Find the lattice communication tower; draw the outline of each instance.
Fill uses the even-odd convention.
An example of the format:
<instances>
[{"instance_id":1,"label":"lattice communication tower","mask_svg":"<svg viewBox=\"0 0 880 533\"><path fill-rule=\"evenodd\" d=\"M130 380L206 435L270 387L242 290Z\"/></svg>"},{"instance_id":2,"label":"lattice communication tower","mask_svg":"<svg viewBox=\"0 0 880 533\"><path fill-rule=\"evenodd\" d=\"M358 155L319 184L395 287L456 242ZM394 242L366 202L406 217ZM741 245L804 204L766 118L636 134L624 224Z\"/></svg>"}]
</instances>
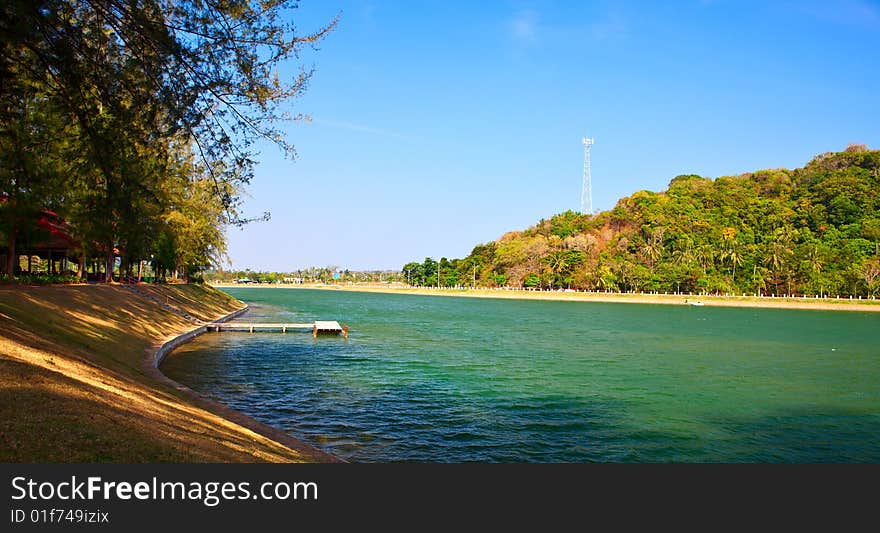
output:
<instances>
[{"instance_id":1,"label":"lattice communication tower","mask_svg":"<svg viewBox=\"0 0 880 533\"><path fill-rule=\"evenodd\" d=\"M581 212L584 214L592 214L593 210L592 201L591 178L590 157L590 149L595 139L585 137L582 140L584 147L584 158L583 181L581 203Z\"/></svg>"}]
</instances>

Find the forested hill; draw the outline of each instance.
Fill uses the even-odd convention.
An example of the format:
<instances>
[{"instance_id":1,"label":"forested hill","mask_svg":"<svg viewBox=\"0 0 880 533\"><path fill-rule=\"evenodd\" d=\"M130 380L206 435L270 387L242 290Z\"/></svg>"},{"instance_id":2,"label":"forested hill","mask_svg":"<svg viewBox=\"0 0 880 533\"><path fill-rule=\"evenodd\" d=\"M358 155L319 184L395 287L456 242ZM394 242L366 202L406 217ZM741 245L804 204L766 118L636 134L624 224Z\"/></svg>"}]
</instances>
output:
<instances>
[{"instance_id":1,"label":"forested hill","mask_svg":"<svg viewBox=\"0 0 880 533\"><path fill-rule=\"evenodd\" d=\"M513 231L492 242L476 246L467 258L409 263L403 267L404 274L413 285L437 285L438 277L443 286L497 286L659 292L860 295L876 294L880 288L880 151L852 144L845 151L818 155L802 168L764 170L713 179L696 175L681 175L672 179L666 192L639 191L618 201L614 209L592 216L566 211L523 231Z\"/></svg>"}]
</instances>

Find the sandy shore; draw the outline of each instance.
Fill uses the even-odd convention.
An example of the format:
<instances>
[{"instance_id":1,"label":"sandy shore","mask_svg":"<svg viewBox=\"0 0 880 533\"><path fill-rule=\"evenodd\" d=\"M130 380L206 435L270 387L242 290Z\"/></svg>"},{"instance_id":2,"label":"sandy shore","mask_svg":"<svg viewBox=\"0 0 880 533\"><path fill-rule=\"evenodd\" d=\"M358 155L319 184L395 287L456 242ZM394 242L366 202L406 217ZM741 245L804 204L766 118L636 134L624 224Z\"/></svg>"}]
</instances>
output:
<instances>
[{"instance_id":1,"label":"sandy shore","mask_svg":"<svg viewBox=\"0 0 880 533\"><path fill-rule=\"evenodd\" d=\"M880 312L880 300L839 298L788 298L776 297L683 295L543 291L472 289L445 289L355 284L326 285L316 284L293 285L289 284L249 284L219 283L211 285L220 288L265 288L310 289L420 295L530 300L626 303L676 305L686 305L691 302L700 302L705 306L796 309L845 311Z\"/></svg>"}]
</instances>

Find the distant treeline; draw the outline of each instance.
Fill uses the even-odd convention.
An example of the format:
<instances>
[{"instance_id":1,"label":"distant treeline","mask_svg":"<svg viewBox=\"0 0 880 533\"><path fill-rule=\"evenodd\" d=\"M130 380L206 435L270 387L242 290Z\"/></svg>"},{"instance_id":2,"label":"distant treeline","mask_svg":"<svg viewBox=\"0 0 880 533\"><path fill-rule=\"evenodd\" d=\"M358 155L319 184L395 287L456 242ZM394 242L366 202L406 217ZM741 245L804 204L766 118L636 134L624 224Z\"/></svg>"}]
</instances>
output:
<instances>
[{"instance_id":1,"label":"distant treeline","mask_svg":"<svg viewBox=\"0 0 880 533\"><path fill-rule=\"evenodd\" d=\"M225 251L224 225L248 222L240 212L242 191L253 176L257 140L269 140L293 155L278 126L290 110L278 107L305 90L312 72L306 68L280 78L278 72L288 60L297 60L302 47L314 47L335 25L335 21L311 35L298 35L287 11L298 6L288 0L205 2L198 0L121 2L62 0L0 2L0 242L5 260L0 269L7 278L21 272L21 255L60 258L82 277L88 263L101 262L107 282L117 273L133 275L135 266L149 261L158 276L192 274L219 262Z\"/></svg>"},{"instance_id":2,"label":"distant treeline","mask_svg":"<svg viewBox=\"0 0 880 533\"><path fill-rule=\"evenodd\" d=\"M876 295L880 289L880 152L861 145L850 145L844 152L819 154L803 168L765 170L714 179L686 174L673 178L665 192L640 191L619 200L612 210L593 216L566 211L523 231L513 231L492 242L479 245L464 259L412 262L403 266L403 276L414 286L499 286L612 291L821 295Z\"/></svg>"},{"instance_id":3,"label":"distant treeline","mask_svg":"<svg viewBox=\"0 0 880 533\"><path fill-rule=\"evenodd\" d=\"M204 274L205 281L212 282L234 282L246 280L256 283L286 283L290 284L305 283L365 283L381 283L400 282L402 277L400 271L388 270L356 271L348 269L343 269L333 266L325 267L312 267L284 272L276 271L230 270L207 270Z\"/></svg>"}]
</instances>

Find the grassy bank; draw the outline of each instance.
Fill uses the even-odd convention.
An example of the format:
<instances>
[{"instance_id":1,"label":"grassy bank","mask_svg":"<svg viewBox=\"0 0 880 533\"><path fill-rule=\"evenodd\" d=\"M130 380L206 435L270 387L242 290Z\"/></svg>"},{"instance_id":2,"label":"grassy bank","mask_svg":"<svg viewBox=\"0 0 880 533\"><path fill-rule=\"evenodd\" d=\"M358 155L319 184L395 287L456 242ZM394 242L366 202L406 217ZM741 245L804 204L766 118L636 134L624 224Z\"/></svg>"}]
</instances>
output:
<instances>
[{"instance_id":1,"label":"grassy bank","mask_svg":"<svg viewBox=\"0 0 880 533\"><path fill-rule=\"evenodd\" d=\"M219 290L197 285L139 286L137 293L121 286L93 286L80 285L38 287L0 286L0 462L276 462L330 460L316 450L281 443L241 424L245 417L179 389L148 366L147 357L160 344L197 326L193 320L213 320L244 306Z\"/></svg>"},{"instance_id":2,"label":"grassy bank","mask_svg":"<svg viewBox=\"0 0 880 533\"><path fill-rule=\"evenodd\" d=\"M352 284L324 285L320 284L308 285L248 284L215 284L216 287L263 288L303 288L368 292L485 298L566 301L683 305L687 302L700 302L706 306L772 308L880 312L880 300L839 298L822 298L730 296L652 294L540 291L487 289L454 289L420 288L382 285Z\"/></svg>"}]
</instances>

